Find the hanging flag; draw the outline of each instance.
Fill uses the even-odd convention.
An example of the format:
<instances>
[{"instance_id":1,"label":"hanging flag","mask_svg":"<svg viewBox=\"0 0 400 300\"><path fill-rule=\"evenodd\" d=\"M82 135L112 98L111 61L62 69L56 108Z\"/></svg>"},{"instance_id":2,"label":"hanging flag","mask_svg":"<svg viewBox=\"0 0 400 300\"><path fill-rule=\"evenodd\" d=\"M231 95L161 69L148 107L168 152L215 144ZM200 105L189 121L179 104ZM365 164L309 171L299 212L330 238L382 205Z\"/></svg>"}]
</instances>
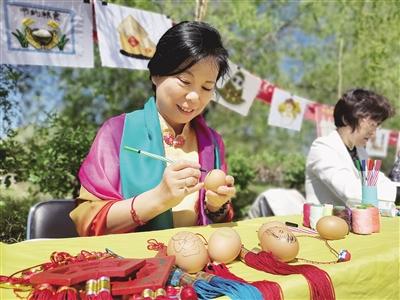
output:
<instances>
[{"instance_id":1,"label":"hanging flag","mask_svg":"<svg viewBox=\"0 0 400 300\"><path fill-rule=\"evenodd\" d=\"M225 80L219 80L217 84L217 93L216 102L244 116L246 116L259 90L261 83L261 79L251 74L247 71L229 61L230 72L228 78Z\"/></svg>"},{"instance_id":2,"label":"hanging flag","mask_svg":"<svg viewBox=\"0 0 400 300\"><path fill-rule=\"evenodd\" d=\"M92 32L92 9L90 4L82 1L32 0L17 1L11 0L5 0L1 3L0 14L1 35L0 52L0 64L32 65L48 65L68 67L77 67L90 68L94 67Z\"/></svg>"},{"instance_id":3,"label":"hanging flag","mask_svg":"<svg viewBox=\"0 0 400 300\"><path fill-rule=\"evenodd\" d=\"M264 102L270 104L272 100L272 96L274 91L275 86L266 80L262 79L261 85L257 95L256 98L259 99Z\"/></svg>"},{"instance_id":4,"label":"hanging flag","mask_svg":"<svg viewBox=\"0 0 400 300\"><path fill-rule=\"evenodd\" d=\"M368 141L366 149L369 156L376 157L386 157L387 155L387 151L389 138L390 130L379 128L378 128L376 132L375 136Z\"/></svg>"},{"instance_id":5,"label":"hanging flag","mask_svg":"<svg viewBox=\"0 0 400 300\"><path fill-rule=\"evenodd\" d=\"M305 110L304 117L305 120L315 121L315 113L316 107L318 104L318 103L310 101L307 105Z\"/></svg>"},{"instance_id":6,"label":"hanging flag","mask_svg":"<svg viewBox=\"0 0 400 300\"><path fill-rule=\"evenodd\" d=\"M389 138L389 145L393 145L393 146L397 145L398 140L399 138L400 132L398 131L393 131L393 129L390 133Z\"/></svg>"},{"instance_id":7,"label":"hanging flag","mask_svg":"<svg viewBox=\"0 0 400 300\"><path fill-rule=\"evenodd\" d=\"M171 19L163 15L114 4L102 5L100 1L95 1L95 7L96 25L102 66L146 70L149 59L154 55L157 43L160 38L172 25Z\"/></svg>"},{"instance_id":8,"label":"hanging flag","mask_svg":"<svg viewBox=\"0 0 400 300\"><path fill-rule=\"evenodd\" d=\"M336 127L334 123L334 119L333 115L334 107L329 105L322 104L319 104L315 105L315 120L317 132L317 136L319 137L328 135L331 132L336 129Z\"/></svg>"},{"instance_id":9,"label":"hanging flag","mask_svg":"<svg viewBox=\"0 0 400 300\"><path fill-rule=\"evenodd\" d=\"M270 109L269 117L268 121L268 125L274 126L281 127L293 130L300 131L306 106L309 101L303 98L298 97L278 88L275 88Z\"/></svg>"}]
</instances>

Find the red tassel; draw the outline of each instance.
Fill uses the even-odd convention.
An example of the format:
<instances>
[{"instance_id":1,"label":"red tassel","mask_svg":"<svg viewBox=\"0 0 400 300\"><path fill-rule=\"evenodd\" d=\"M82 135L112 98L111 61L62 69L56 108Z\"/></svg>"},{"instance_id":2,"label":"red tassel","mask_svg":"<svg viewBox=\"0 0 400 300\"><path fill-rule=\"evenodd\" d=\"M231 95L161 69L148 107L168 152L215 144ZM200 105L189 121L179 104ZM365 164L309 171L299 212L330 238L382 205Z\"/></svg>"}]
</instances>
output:
<instances>
[{"instance_id":1,"label":"red tassel","mask_svg":"<svg viewBox=\"0 0 400 300\"><path fill-rule=\"evenodd\" d=\"M52 300L55 294L55 292L52 286L48 284L42 284L36 287L32 291L28 296L28 300Z\"/></svg>"},{"instance_id":2,"label":"red tassel","mask_svg":"<svg viewBox=\"0 0 400 300\"><path fill-rule=\"evenodd\" d=\"M243 248L241 254L241 259L249 266L259 270L278 275L302 274L308 282L310 293L310 299L322 299L326 300L335 299L335 293L331 279L328 273L315 266L306 264L300 265L289 265L288 263L282 262L275 258L272 253L263 251L256 253L247 250Z\"/></svg>"},{"instance_id":3,"label":"red tassel","mask_svg":"<svg viewBox=\"0 0 400 300\"><path fill-rule=\"evenodd\" d=\"M57 300L77 300L78 298L78 293L76 289L71 287L65 286L63 286L58 289L54 299Z\"/></svg>"},{"instance_id":4,"label":"red tassel","mask_svg":"<svg viewBox=\"0 0 400 300\"><path fill-rule=\"evenodd\" d=\"M112 296L111 295L110 291L103 291L99 292L96 299L101 300L113 300Z\"/></svg>"},{"instance_id":5,"label":"red tassel","mask_svg":"<svg viewBox=\"0 0 400 300\"><path fill-rule=\"evenodd\" d=\"M283 293L279 284L278 283L265 280L261 281L251 282L250 284L256 287L262 294L264 299L280 300L283 299ZM225 264L221 263L222 264L209 264L206 268L206 272L228 279L233 280L244 283L248 283L248 282L232 273L229 270Z\"/></svg>"}]
</instances>

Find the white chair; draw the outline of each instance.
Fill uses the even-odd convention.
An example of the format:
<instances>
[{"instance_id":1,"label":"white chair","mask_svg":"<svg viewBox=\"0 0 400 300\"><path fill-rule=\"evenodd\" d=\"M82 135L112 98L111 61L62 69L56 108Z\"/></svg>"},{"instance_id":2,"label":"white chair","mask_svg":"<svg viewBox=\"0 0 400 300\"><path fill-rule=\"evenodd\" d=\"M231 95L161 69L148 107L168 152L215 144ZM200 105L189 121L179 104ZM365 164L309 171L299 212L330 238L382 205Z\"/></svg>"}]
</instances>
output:
<instances>
[{"instance_id":1,"label":"white chair","mask_svg":"<svg viewBox=\"0 0 400 300\"><path fill-rule=\"evenodd\" d=\"M275 188L271 188L260 194L253 203L248 213L248 218L254 218L268 216L298 215L302 214L303 210L303 205L306 201L304 197L297 190L293 189Z\"/></svg>"}]
</instances>

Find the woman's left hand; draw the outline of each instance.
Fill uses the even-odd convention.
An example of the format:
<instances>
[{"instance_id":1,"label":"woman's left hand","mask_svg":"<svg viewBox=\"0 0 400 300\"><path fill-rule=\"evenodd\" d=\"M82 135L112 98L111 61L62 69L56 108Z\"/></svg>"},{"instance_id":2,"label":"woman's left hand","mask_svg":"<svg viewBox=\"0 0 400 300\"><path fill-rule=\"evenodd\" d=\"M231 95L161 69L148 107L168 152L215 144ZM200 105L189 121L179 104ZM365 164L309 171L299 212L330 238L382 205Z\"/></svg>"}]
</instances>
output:
<instances>
[{"instance_id":1,"label":"woman's left hand","mask_svg":"<svg viewBox=\"0 0 400 300\"><path fill-rule=\"evenodd\" d=\"M219 186L216 192L209 190L206 191L206 196L207 208L211 211L216 211L223 205L234 197L236 193L236 189L234 186L234 179L231 175L227 175L225 179L226 184L222 186Z\"/></svg>"}]
</instances>

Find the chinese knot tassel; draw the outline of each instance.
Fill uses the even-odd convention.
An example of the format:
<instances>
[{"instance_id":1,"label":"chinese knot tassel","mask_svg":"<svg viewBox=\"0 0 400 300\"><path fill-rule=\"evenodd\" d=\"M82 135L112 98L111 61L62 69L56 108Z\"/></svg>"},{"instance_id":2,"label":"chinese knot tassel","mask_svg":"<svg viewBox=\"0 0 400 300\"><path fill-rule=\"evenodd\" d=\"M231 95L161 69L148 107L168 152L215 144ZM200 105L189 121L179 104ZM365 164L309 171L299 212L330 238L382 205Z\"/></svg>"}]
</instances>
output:
<instances>
[{"instance_id":1,"label":"chinese knot tassel","mask_svg":"<svg viewBox=\"0 0 400 300\"><path fill-rule=\"evenodd\" d=\"M40 285L35 287L29 295L28 298L28 300L52 300L54 296L55 292L52 286L48 284L42 284Z\"/></svg>"},{"instance_id":2,"label":"chinese knot tassel","mask_svg":"<svg viewBox=\"0 0 400 300\"><path fill-rule=\"evenodd\" d=\"M58 289L56 294L55 295L54 300L77 300L78 298L78 293L76 289L71 287L63 286Z\"/></svg>"},{"instance_id":3,"label":"chinese knot tassel","mask_svg":"<svg viewBox=\"0 0 400 300\"><path fill-rule=\"evenodd\" d=\"M240 255L241 259L249 266L258 270L267 272L272 274L281 275L300 274L304 276L308 282L310 293L310 298L314 300L321 299L328 300L335 299L335 293L331 279L328 273L315 266L306 264L298 265L293 265L280 261L273 256L271 252L262 251L258 253L254 253L243 248Z\"/></svg>"}]
</instances>

